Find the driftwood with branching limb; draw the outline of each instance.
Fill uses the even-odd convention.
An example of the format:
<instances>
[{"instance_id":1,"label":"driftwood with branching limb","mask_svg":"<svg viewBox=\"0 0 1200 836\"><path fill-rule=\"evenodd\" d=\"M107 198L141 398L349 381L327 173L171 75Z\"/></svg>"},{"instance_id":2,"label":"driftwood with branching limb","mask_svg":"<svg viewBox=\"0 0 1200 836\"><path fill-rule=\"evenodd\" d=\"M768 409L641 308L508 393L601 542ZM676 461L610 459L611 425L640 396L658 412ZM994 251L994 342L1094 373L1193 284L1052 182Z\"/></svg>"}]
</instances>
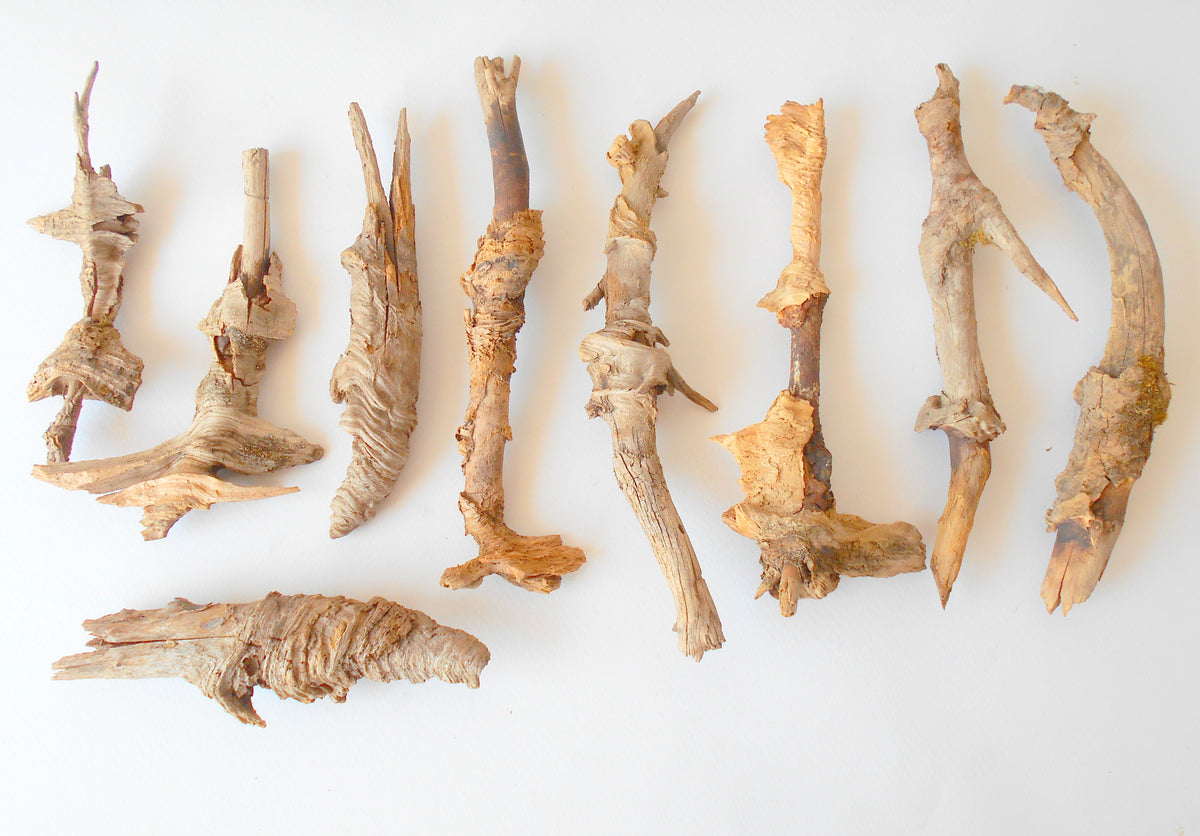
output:
<instances>
[{"instance_id":1,"label":"driftwood with branching limb","mask_svg":"<svg viewBox=\"0 0 1200 836\"><path fill-rule=\"evenodd\" d=\"M125 255L137 240L139 222L135 215L144 209L120 196L107 165L95 171L90 155L88 113L90 97L99 66L94 64L81 94L75 96L74 123L78 144L72 206L31 220L29 224L41 232L79 245L84 253L80 279L85 315L70 328L61 344L42 362L26 390L30 402L58 395L64 399L62 407L44 434L49 465L69 461L83 400L100 400L126 411L130 410L141 381L143 361L124 347L114 322L121 304Z\"/></svg>"},{"instance_id":2,"label":"driftwood with branching limb","mask_svg":"<svg viewBox=\"0 0 1200 836\"><path fill-rule=\"evenodd\" d=\"M92 651L62 658L54 664L55 679L119 678L124 679L178 677L192 683L242 723L266 726L251 704L255 686L273 690L280 698L309 703L327 696L344 703L349 689L362 677L385 683L402 678L418 684L432 677L474 688L491 655L485 645L467 632L439 625L425 614L377 597L365 603L348 598L311 595L282 596L277 592L253 603L196 605L180 597L163 609L123 611L82 623L93 636Z\"/></svg>"},{"instance_id":3,"label":"driftwood with branching limb","mask_svg":"<svg viewBox=\"0 0 1200 836\"><path fill-rule=\"evenodd\" d=\"M809 104L785 103L780 114L768 117L765 136L778 165L780 179L790 188L793 198L791 233L794 258L781 274L777 286L758 303L775 314L780 324L791 331L790 386L776 397L764 421L734 433L713 438L735 454L742 471L741 485L748 498L724 512L723 519L733 530L760 543L762 580L755 597L767 592L778 599L782 615L794 616L799 598L822 598L837 587L841 575L883 577L925 569L925 548L919 530L907 523L873 524L857 516L837 512L831 485L832 457L824 442L819 415L820 385L820 330L829 290L819 267L821 194L820 183L826 153L823 102Z\"/></svg>"},{"instance_id":4,"label":"driftwood with branching limb","mask_svg":"<svg viewBox=\"0 0 1200 836\"><path fill-rule=\"evenodd\" d=\"M295 326L296 305L282 293L280 258L269 250L268 156L266 149L252 149L243 154L245 189L244 242L234 252L227 286L198 327L208 336L214 357L209 371L195 393L196 408L191 425L183 434L142 452L106 459L34 467L35 477L59 486L103 495L98 500L110 505L143 507L143 537L148 540L164 538L177 520L189 511L221 502L252 500L294 492L294 487L246 487L223 481L214 474L222 467L241 474L260 474L319 459L323 450L294 432L273 425L257 417L259 388L269 343L289 337Z\"/></svg>"},{"instance_id":5,"label":"driftwood with branching limb","mask_svg":"<svg viewBox=\"0 0 1200 836\"><path fill-rule=\"evenodd\" d=\"M493 219L479 241L475 260L460 281L473 306L464 313L470 365L469 403L464 422L457 433L465 484L459 503L467 531L479 545L478 557L443 572L441 585L451 588L477 587L489 574L497 574L521 588L547 593L559 587L563 575L578 569L586 561L583 551L563 544L560 536L523 536L511 530L504 521L503 457L505 444L512 436L509 420L510 385L516 358L516 335L525 320L524 293L543 251L541 211L529 209L529 169L516 109L515 96L520 67L520 58L513 58L511 73L506 76L502 59L477 58L475 72L491 151L494 188Z\"/></svg>"},{"instance_id":6,"label":"driftwood with branching limb","mask_svg":"<svg viewBox=\"0 0 1200 836\"><path fill-rule=\"evenodd\" d=\"M947 502L940 520L930 563L941 600L944 607L959 571L978 505L991 469L990 443L1006 430L991 398L978 342L974 300L973 251L978 244L995 244L1010 258L1019 271L1056 302L1074 320L1074 313L1043 268L1038 264L1002 210L998 199L977 177L968 162L962 140L958 81L944 63L937 66L939 85L933 96L914 111L929 150L932 185L930 211L924 222L919 250L925 282L933 305L936 350L943 376L943 392L928 399L918 414L915 430L942 429L949 442L951 472Z\"/></svg>"},{"instance_id":7,"label":"driftwood with branching limb","mask_svg":"<svg viewBox=\"0 0 1200 836\"><path fill-rule=\"evenodd\" d=\"M699 96L698 91L680 103L655 126L641 119L631 124L628 136L617 136L608 153L608 160L618 171L622 187L610 213L606 248L607 264L604 276L584 301L588 311L603 299L606 304L605 327L582 340L580 354L594 383L586 414L604 419L612 431L615 477L643 528L674 597L679 649L698 661L706 651L718 648L725 642L720 621L690 540L669 493L656 445L657 397L678 390L692 401L712 412L716 407L687 384L674 367L665 347L669 342L649 316L651 265L657 241L649 226L655 200L667 194L659 185L668 159L668 142Z\"/></svg>"},{"instance_id":8,"label":"driftwood with branching limb","mask_svg":"<svg viewBox=\"0 0 1200 836\"><path fill-rule=\"evenodd\" d=\"M1148 459L1155 428L1166 419L1170 393L1164 367L1165 306L1161 265L1145 219L1129 190L1106 159L1095 150L1089 138L1094 115L1075 111L1057 94L1030 87L1014 86L1004 101L1021 105L1036 113L1035 128L1041 134L1066 186L1088 203L1101 225L1110 256L1112 309L1110 329L1103 359L1078 382L1074 395L1082 410L1067 465L1056 481L1057 498L1046 519L1057 537L1041 592L1048 611L1052 612L1061 604L1064 615L1075 604L1085 601L1101 578L1124 524L1129 496Z\"/></svg>"},{"instance_id":9,"label":"driftwood with branching limb","mask_svg":"<svg viewBox=\"0 0 1200 836\"><path fill-rule=\"evenodd\" d=\"M390 193L384 191L376 155L361 107L354 102L349 109L351 128L360 158L368 197L362 232L353 245L342 252L342 264L351 276L350 337L348 347L335 366L330 385L333 402L347 404L339 425L354 437L352 458L344 481L332 501L330 537L343 536L374 516L377 506L388 496L408 458L410 437L416 425L422 330L415 247L415 212L411 195L410 144L405 111L401 110L397 128Z\"/></svg>"}]
</instances>

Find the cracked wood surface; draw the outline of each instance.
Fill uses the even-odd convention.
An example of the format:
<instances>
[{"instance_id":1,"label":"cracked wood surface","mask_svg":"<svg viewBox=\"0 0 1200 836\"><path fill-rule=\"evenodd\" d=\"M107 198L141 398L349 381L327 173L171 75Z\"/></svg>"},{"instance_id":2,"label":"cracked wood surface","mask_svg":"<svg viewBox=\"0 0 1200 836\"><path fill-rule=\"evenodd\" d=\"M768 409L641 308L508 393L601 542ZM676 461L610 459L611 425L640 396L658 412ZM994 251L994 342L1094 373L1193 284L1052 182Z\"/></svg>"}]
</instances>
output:
<instances>
[{"instance_id":1,"label":"cracked wood surface","mask_svg":"<svg viewBox=\"0 0 1200 836\"><path fill-rule=\"evenodd\" d=\"M475 260L460 282L473 307L464 313L470 365L469 403L464 421L456 436L463 459L464 489L458 500L467 531L480 547L478 557L444 571L440 583L452 589L477 587L491 573L525 589L547 593L559 587L563 575L578 569L586 560L581 549L563 544L559 535L527 536L514 532L504 521L503 457L505 443L512 438L509 416L510 385L516 358L516 335L525 321L524 293L543 251L541 210L529 210L529 170L515 104L520 59L514 57L509 75L504 74L504 60L479 57L474 66L492 158L494 193L493 217L484 236L479 239Z\"/></svg>"},{"instance_id":2,"label":"cracked wood surface","mask_svg":"<svg viewBox=\"0 0 1200 836\"><path fill-rule=\"evenodd\" d=\"M628 136L618 136L608 152L608 160L618 171L622 187L610 213L604 277L585 300L585 310L606 301L606 326L583 340L580 351L594 385L587 407L589 417L602 417L612 430L615 478L635 512L671 590L676 606L676 630L680 651L699 661L706 651L719 648L724 641L721 623L693 548L669 493L656 446L657 396L679 390L691 400L711 411L717 408L683 381L664 347L669 342L649 317L651 265L657 242L649 226L655 200L666 195L659 185L668 159L668 142L699 96L698 91L680 103L655 126L641 119L631 124Z\"/></svg>"},{"instance_id":3,"label":"cracked wood surface","mask_svg":"<svg viewBox=\"0 0 1200 836\"><path fill-rule=\"evenodd\" d=\"M1129 190L1106 159L1095 150L1090 140L1090 125L1095 115L1074 111L1061 96L1032 87L1013 86L1004 102L1020 104L1036 114L1035 129L1041 134L1066 186L1090 205L1103 231L1110 257L1112 307L1110 329L1103 359L1078 382L1075 393L1081 412L1067 466L1056 480L1057 498L1046 519L1057 536L1041 592L1049 612L1061 605L1065 615L1073 605L1087 600L1102 575L1122 529L1130 493L1149 456L1155 427L1165 419L1171 394L1164 369L1165 306L1161 265L1145 219Z\"/></svg>"},{"instance_id":4,"label":"cracked wood surface","mask_svg":"<svg viewBox=\"0 0 1200 836\"><path fill-rule=\"evenodd\" d=\"M33 219L28 223L40 232L80 245L83 257L80 279L85 315L69 329L61 344L41 363L26 390L31 402L54 396L63 397L63 406L44 434L48 464L69 461L83 400L99 400L126 411L130 410L141 381L143 361L124 347L114 322L121 304L125 255L137 240L138 218L144 207L122 198L113 182L109 165L94 170L89 149L88 108L99 64L94 64L82 92L74 99L74 123L78 149L71 207Z\"/></svg>"},{"instance_id":5,"label":"cracked wood surface","mask_svg":"<svg viewBox=\"0 0 1200 836\"><path fill-rule=\"evenodd\" d=\"M464 631L442 626L424 614L376 596L366 603L339 596L303 595L285 596L275 592L253 603L196 605L180 597L164 608L152 610L126 610L82 623L94 637L89 643L94 650L60 659L54 663L55 679L180 677L193 684L242 723L266 726L251 704L255 686L271 689L281 698L310 703L327 696L344 703L350 688L362 677L385 683L402 678L418 684L433 677L475 688L491 654L483 643Z\"/></svg>"}]
</instances>

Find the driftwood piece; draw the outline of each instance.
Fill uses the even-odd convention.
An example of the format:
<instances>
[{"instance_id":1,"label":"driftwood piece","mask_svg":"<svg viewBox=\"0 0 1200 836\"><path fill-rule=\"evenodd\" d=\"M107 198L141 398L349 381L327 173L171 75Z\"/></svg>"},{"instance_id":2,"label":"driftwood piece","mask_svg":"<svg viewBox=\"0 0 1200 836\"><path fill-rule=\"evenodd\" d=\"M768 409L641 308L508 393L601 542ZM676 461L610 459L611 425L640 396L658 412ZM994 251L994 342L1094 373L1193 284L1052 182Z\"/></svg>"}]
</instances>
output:
<instances>
[{"instance_id":1,"label":"driftwood piece","mask_svg":"<svg viewBox=\"0 0 1200 836\"><path fill-rule=\"evenodd\" d=\"M529 209L529 170L514 101L521 60L514 57L510 74L505 75L503 60L480 58L475 61L475 74L491 150L494 187L493 219L479 242L475 260L460 282L472 305L465 318L470 367L469 403L463 425L457 431L465 484L459 503L467 532L478 542L479 556L444 572L440 584L453 589L477 587L487 575L497 574L521 588L547 593L558 588L563 575L579 568L586 561L583 551L563 544L560 536L523 536L513 531L504 523L503 447L512 436L509 421L510 384L516 360L516 334L525 320L524 293L543 251L541 211Z\"/></svg>"},{"instance_id":2,"label":"driftwood piece","mask_svg":"<svg viewBox=\"0 0 1200 836\"><path fill-rule=\"evenodd\" d=\"M95 650L62 658L54 663L55 679L180 677L190 682L244 724L266 726L251 704L256 685L273 690L280 698L309 703L326 696L343 703L351 686L363 677L384 683L403 678L418 684L432 677L474 688L491 655L485 645L467 632L441 626L424 614L376 596L366 603L339 596L302 595L283 596L275 592L253 603L196 605L180 597L163 609L123 611L82 623L95 638L88 643Z\"/></svg>"},{"instance_id":3,"label":"driftwood piece","mask_svg":"<svg viewBox=\"0 0 1200 836\"><path fill-rule=\"evenodd\" d=\"M958 81L944 63L937 66L939 85L933 96L914 111L929 150L932 186L930 210L924 222L919 249L925 282L933 305L936 350L943 375L943 392L928 399L918 414L915 430L942 429L949 442L951 472L947 502L940 520L930 563L944 608L959 571L978 505L991 469L990 442L1006 430L991 397L979 347L974 303L973 252L976 245L993 243L1007 254L1019 271L1054 300L1074 321L1075 315L1049 276L1039 265L1004 214L995 195L976 176L966 158L961 132Z\"/></svg>"},{"instance_id":4,"label":"driftwood piece","mask_svg":"<svg viewBox=\"0 0 1200 836\"><path fill-rule=\"evenodd\" d=\"M1074 395L1082 410L1067 465L1056 480L1057 498L1047 517L1050 528L1056 531L1056 541L1041 592L1050 613L1060 604L1065 615L1073 605L1087 600L1102 575L1123 526L1129 495L1149 456L1155 427L1166 419L1170 393L1164 367L1165 308L1161 265L1143 214L1121 178L1090 143L1090 125L1095 115L1076 112L1056 93L1015 85L1004 101L1021 105L1036 113L1035 128L1041 134L1066 186L1089 203L1103 230L1110 257L1112 309L1110 329L1103 359L1078 382Z\"/></svg>"},{"instance_id":5,"label":"driftwood piece","mask_svg":"<svg viewBox=\"0 0 1200 836\"><path fill-rule=\"evenodd\" d=\"M925 569L925 548L919 531L909 523L872 524L857 516L837 512L831 485L832 456L824 443L819 415L820 383L820 330L829 290L819 269L821 196L820 181L826 153L823 102L808 105L786 102L780 114L767 117L766 140L778 164L780 178L794 195L791 234L794 258L781 274L777 286L757 304L775 314L780 324L791 331L790 387L779 394L763 421L735 433L713 437L735 455L742 470L741 484L748 498L724 512L723 520L738 533L760 542L762 579L755 598L767 592L778 599L782 615L794 616L799 598L822 598L837 587L841 575L883 577Z\"/></svg>"},{"instance_id":6,"label":"driftwood piece","mask_svg":"<svg viewBox=\"0 0 1200 836\"><path fill-rule=\"evenodd\" d=\"M114 323L121 303L125 254L136 243L139 220L134 216L144 208L121 197L112 179L109 165L94 170L88 144L88 107L99 64L94 64L81 94L75 95L74 122L78 145L72 206L31 220L29 224L42 233L78 244L84 253L80 277L85 315L69 329L62 343L41 363L26 390L31 403L53 396L62 396L64 404L44 434L49 465L69 460L83 399L103 401L128 412L141 382L143 361L124 347Z\"/></svg>"},{"instance_id":7,"label":"driftwood piece","mask_svg":"<svg viewBox=\"0 0 1200 836\"><path fill-rule=\"evenodd\" d=\"M587 311L606 300L606 327L584 338L579 351L594 384L587 408L588 417L603 417L612 431L615 476L643 528L674 596L679 649L696 660L724 643L721 624L692 545L670 495L656 447L657 397L678 390L710 412L717 408L683 381L664 347L668 341L649 315L651 266L657 240L649 225L655 200L667 194L659 186L668 158L668 142L699 96L698 91L680 103L655 126L641 119L631 124L628 136L618 136L608 152L608 160L618 171L622 187L610 213L605 275L584 301Z\"/></svg>"},{"instance_id":8,"label":"driftwood piece","mask_svg":"<svg viewBox=\"0 0 1200 836\"><path fill-rule=\"evenodd\" d=\"M143 537L148 540L164 538L173 524L191 509L210 507L213 503L258 499L297 491L294 487L244 487L221 480L214 475L222 467L241 474L259 474L319 459L323 450L292 431L277 427L257 417L258 391L269 343L289 337L295 325L295 305L281 290L282 261L269 250L268 155L265 149L252 149L243 154L246 203L244 241L234 252L229 279L224 291L199 326L210 341L214 356L209 372L197 388L195 415L186 432L148 450L114 458L34 467L33 476L61 487L103 494L98 500L107 504L143 507Z\"/></svg>"},{"instance_id":9,"label":"driftwood piece","mask_svg":"<svg viewBox=\"0 0 1200 836\"><path fill-rule=\"evenodd\" d=\"M352 458L344 481L332 501L330 537L341 537L373 517L379 504L388 496L407 460L410 440L416 421L422 330L415 247L415 218L410 179L410 142L404 109L399 113L390 192L385 194L373 144L359 104L352 103L349 113L352 131L361 161L368 199L361 235L340 257L351 278L350 337L348 347L335 366L330 385L333 402L347 404L339 425L354 437Z\"/></svg>"}]
</instances>

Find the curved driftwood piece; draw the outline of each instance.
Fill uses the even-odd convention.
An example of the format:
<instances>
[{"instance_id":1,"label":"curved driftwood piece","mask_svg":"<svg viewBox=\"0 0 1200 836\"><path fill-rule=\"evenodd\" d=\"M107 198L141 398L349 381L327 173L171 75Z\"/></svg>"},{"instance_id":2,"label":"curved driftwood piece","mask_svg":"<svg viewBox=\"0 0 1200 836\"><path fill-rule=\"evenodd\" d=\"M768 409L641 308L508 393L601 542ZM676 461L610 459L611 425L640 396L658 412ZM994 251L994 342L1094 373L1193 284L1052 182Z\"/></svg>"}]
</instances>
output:
<instances>
[{"instance_id":1,"label":"curved driftwood piece","mask_svg":"<svg viewBox=\"0 0 1200 836\"><path fill-rule=\"evenodd\" d=\"M523 536L513 531L504 523L503 446L512 437L509 416L510 385L516 358L516 334L525 321L524 293L543 251L541 210L529 210L529 171L514 100L521 60L513 58L511 74L505 75L503 59L476 58L475 73L491 149L494 187L493 219L479 241L475 260L460 282L472 305L465 318L470 367L470 397L464 422L457 432L465 483L459 502L466 530L478 543L479 557L443 572L441 584L452 589L477 587L487 575L496 574L523 588L546 593L558 588L563 575L579 568L586 559L581 549L563 545L560 536Z\"/></svg>"},{"instance_id":2,"label":"curved driftwood piece","mask_svg":"<svg viewBox=\"0 0 1200 836\"><path fill-rule=\"evenodd\" d=\"M1103 359L1078 382L1074 395L1082 410L1066 469L1056 478L1057 498L1047 517L1050 528L1056 531L1056 541L1041 592L1050 613L1060 604L1065 615L1073 605L1087 600L1102 575L1122 529L1130 493L1149 456L1155 427L1166 419L1170 393L1164 367L1165 306L1161 265L1143 214L1121 178L1090 143L1090 125L1095 115L1076 112L1057 94L1030 87L1014 86L1004 101L1021 105L1036 113L1035 128L1041 134L1066 186L1090 204L1101 226L1110 255L1112 309L1110 329Z\"/></svg>"},{"instance_id":3,"label":"curved driftwood piece","mask_svg":"<svg viewBox=\"0 0 1200 836\"><path fill-rule=\"evenodd\" d=\"M309 703L326 696L343 703L351 686L363 677L384 683L403 678L418 684L433 677L478 688L480 672L491 657L485 645L467 632L442 626L424 614L376 596L366 603L339 596L302 595L282 596L277 591L253 603L197 605L181 598L157 610L126 610L82 623L93 636L92 651L63 658L54 663L55 679L119 678L124 679L178 677L188 680L242 723L266 726L251 703L257 685L274 691L280 698Z\"/></svg>"},{"instance_id":4,"label":"curved driftwood piece","mask_svg":"<svg viewBox=\"0 0 1200 836\"><path fill-rule=\"evenodd\" d=\"M669 342L649 316L651 265L657 242L649 225L655 200L667 194L659 186L667 161L669 139L700 96L698 91L680 103L655 126L641 119L631 124L628 136L618 136L607 153L608 160L618 171L622 187L610 213L605 276L584 301L587 311L606 300L606 326L583 340L580 351L594 385L586 410L589 417L603 417L612 431L615 476L639 520L670 587L677 611L675 626L680 650L696 660L724 643L721 623L692 546L670 495L656 447L657 396L679 390L692 401L711 411L717 408L683 381L664 347Z\"/></svg>"},{"instance_id":5,"label":"curved driftwood piece","mask_svg":"<svg viewBox=\"0 0 1200 836\"><path fill-rule=\"evenodd\" d=\"M748 498L724 512L723 520L738 533L760 542L762 579L755 598L767 592L777 599L783 616L794 616L799 598L822 598L837 587L841 575L883 577L925 569L925 548L919 531L909 523L872 524L857 516L837 512L831 485L832 458L824 442L819 415L820 383L820 330L829 290L819 269L821 196L820 183L826 153L823 102L806 105L786 101L780 114L768 117L765 136L778 165L780 179L791 189L793 198L791 236L794 254L775 287L758 305L774 313L780 324L791 331L790 387L779 394L763 421L735 433L713 437L736 457L742 470L741 484Z\"/></svg>"},{"instance_id":6,"label":"curved driftwood piece","mask_svg":"<svg viewBox=\"0 0 1200 836\"><path fill-rule=\"evenodd\" d=\"M362 232L340 258L351 278L350 337L348 347L335 366L330 385L333 402L347 404L339 425L353 436L353 453L347 474L332 503L330 537L342 537L375 515L377 506L388 496L407 460L410 437L416 424L422 329L415 247L415 218L410 179L410 142L404 109L399 113L390 194L384 192L374 147L360 106L353 102L348 113L366 184L367 206Z\"/></svg>"},{"instance_id":7,"label":"curved driftwood piece","mask_svg":"<svg viewBox=\"0 0 1200 836\"><path fill-rule=\"evenodd\" d=\"M928 399L918 414L915 430L940 429L946 433L950 449L951 473L946 507L940 519L930 564L944 608L957 576L978 505L991 469L990 442L1006 430L991 397L979 347L974 303L973 252L976 245L993 243L1007 254L1019 271L1054 300L1074 321L1075 315L1049 276L1038 264L1002 210L996 197L976 176L966 158L961 132L958 81L944 63L937 66L939 85L933 96L914 111L929 150L932 186L930 211L924 222L919 249L925 282L933 305L936 350L943 375L943 392Z\"/></svg>"},{"instance_id":8,"label":"curved driftwood piece","mask_svg":"<svg viewBox=\"0 0 1200 836\"><path fill-rule=\"evenodd\" d=\"M62 343L42 362L26 390L31 402L54 396L63 397L63 406L44 434L48 464L66 462L70 456L83 399L99 400L128 411L140 386L143 361L124 347L114 323L121 303L125 254L137 240L138 218L144 208L123 198L112 181L109 165L94 170L88 146L88 107L99 63L93 65L82 93L75 96L74 123L79 146L71 207L28 221L38 231L79 245L84 253L80 279L85 315L69 329Z\"/></svg>"},{"instance_id":9,"label":"curved driftwood piece","mask_svg":"<svg viewBox=\"0 0 1200 836\"><path fill-rule=\"evenodd\" d=\"M234 251L229 280L224 291L199 326L209 339L214 356L210 369L196 391L196 410L190 427L182 434L143 452L113 458L34 467L33 476L61 487L103 494L98 500L107 504L143 507L143 537L148 540L164 538L176 521L193 508L209 508L213 503L258 499L297 491L295 487L245 487L223 481L214 475L222 467L241 474L259 474L320 459L323 450L290 430L279 428L257 417L258 392L269 344L292 334L295 322L295 304L282 293L280 258L269 250L268 157L266 149L252 149L243 154L246 204L244 242Z\"/></svg>"}]
</instances>

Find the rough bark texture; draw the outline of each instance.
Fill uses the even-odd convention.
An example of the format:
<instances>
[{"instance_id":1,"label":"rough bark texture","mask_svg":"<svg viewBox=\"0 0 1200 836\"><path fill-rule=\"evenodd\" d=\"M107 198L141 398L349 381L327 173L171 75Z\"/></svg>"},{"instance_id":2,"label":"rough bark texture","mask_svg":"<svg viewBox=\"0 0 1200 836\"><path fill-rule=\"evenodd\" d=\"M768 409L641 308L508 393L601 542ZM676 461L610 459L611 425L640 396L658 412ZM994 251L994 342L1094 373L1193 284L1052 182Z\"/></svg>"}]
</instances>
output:
<instances>
[{"instance_id":1,"label":"rough bark texture","mask_svg":"<svg viewBox=\"0 0 1200 836\"><path fill-rule=\"evenodd\" d=\"M675 626L681 651L697 660L724 643L721 624L689 539L668 490L656 447L655 428L657 396L678 389L694 402L712 411L717 407L689 387L675 369L664 347L668 341L649 315L651 265L657 242L649 226L655 200L667 194L659 186L667 161L669 140L697 99L698 91L678 105L654 127L642 119L631 124L629 136L618 136L608 153L608 161L618 170L622 187L611 211L606 249L607 267L603 278L585 301L586 310L606 300L606 327L584 338L580 350L593 382L593 392L586 409L589 417L602 417L612 430L615 476L640 521L671 590L677 610Z\"/></svg>"},{"instance_id":2,"label":"rough bark texture","mask_svg":"<svg viewBox=\"0 0 1200 836\"><path fill-rule=\"evenodd\" d=\"M214 475L221 467L243 474L259 474L319 459L323 450L290 430L279 428L257 417L258 387L265 370L265 356L270 343L288 337L295 327L295 305L281 291L281 261L269 249L268 160L265 149L253 149L242 155L247 206L244 242L234 253L229 280L223 292L199 327L209 338L215 358L196 392L196 411L191 425L184 433L148 450L114 458L34 467L33 476L65 488L101 494L101 503L144 508L143 537L148 540L164 538L173 524L191 509L210 507L213 503L257 499L293 492L298 488L246 487L225 482Z\"/></svg>"},{"instance_id":3,"label":"rough bark texture","mask_svg":"<svg viewBox=\"0 0 1200 836\"><path fill-rule=\"evenodd\" d=\"M271 689L281 698L308 703L327 696L344 703L349 688L363 677L386 683L400 678L419 683L433 677L478 688L480 672L490 659L489 651L478 639L463 631L441 626L424 614L378 597L365 603L347 598L315 595L283 596L276 592L253 603L197 605L181 598L157 610L126 610L82 623L95 638L88 643L95 650L63 658L54 663L55 679L179 677L193 683L242 723L266 726L251 704L255 686Z\"/></svg>"},{"instance_id":4,"label":"rough bark texture","mask_svg":"<svg viewBox=\"0 0 1200 836\"><path fill-rule=\"evenodd\" d=\"M80 279L85 316L69 329L63 341L40 365L26 390L30 402L58 395L64 399L63 407L43 435L47 448L47 464L69 460L83 399L99 400L128 411L140 386L143 361L125 349L114 323L121 303L125 254L137 240L138 219L134 216L144 208L123 198L112 181L109 166L93 169L88 144L88 106L99 64L95 64L81 94L75 95L74 122L79 146L71 207L33 219L28 223L43 233L78 244L84 253Z\"/></svg>"},{"instance_id":5,"label":"rough bark texture","mask_svg":"<svg viewBox=\"0 0 1200 836\"><path fill-rule=\"evenodd\" d=\"M376 155L361 109L355 102L349 112L352 130L361 160L367 195L367 207L361 234L342 254L342 263L351 276L350 338L348 348L336 364L330 384L333 402L347 404L339 425L354 437L352 457L345 480L332 501L330 537L341 537L374 516L377 506L388 496L408 458L410 437L415 427L422 330L415 248L415 218L410 179L410 144L405 111L401 111L396 135L390 196L384 192Z\"/></svg>"},{"instance_id":6,"label":"rough bark texture","mask_svg":"<svg viewBox=\"0 0 1200 836\"><path fill-rule=\"evenodd\" d=\"M793 191L792 235L793 260L784 270L775 289L758 302L792 332L789 388L778 395L764 421L735 433L713 438L734 453L742 470L741 484L748 498L726 511L722 518L735 531L760 542L762 580L756 598L767 592L778 599L783 616L793 616L799 598L822 598L835 588L843 574L883 577L925 569L925 549L918 529L905 522L875 525L856 516L837 513L831 485L832 458L823 440L819 416L820 333L823 311L829 292L819 267L821 194L820 181L826 150L822 101L807 106L787 101L780 114L768 117L766 139L778 163L780 179Z\"/></svg>"},{"instance_id":7,"label":"rough bark texture","mask_svg":"<svg viewBox=\"0 0 1200 836\"><path fill-rule=\"evenodd\" d=\"M1075 604L1086 600L1102 575L1123 526L1129 495L1149 456L1155 427L1166 418L1170 395L1164 368L1165 309L1161 265L1143 214L1125 184L1090 142L1090 125L1095 115L1075 112L1058 94L1028 87L1014 86L1004 101L1017 103L1036 113L1035 124L1066 184L1091 206L1103 230L1110 256L1112 309L1109 339L1100 365L1091 368L1076 387L1075 396L1082 411L1066 468L1056 480L1058 498L1048 514L1048 524L1058 534L1041 591L1050 613L1061 603L1064 615Z\"/></svg>"},{"instance_id":8,"label":"rough bark texture","mask_svg":"<svg viewBox=\"0 0 1200 836\"><path fill-rule=\"evenodd\" d=\"M509 416L510 382L516 365L516 334L525 321L524 293L543 251L541 212L529 210L529 171L514 100L521 60L513 59L511 74L505 75L502 59L477 58L475 70L492 157L495 198L492 221L479 241L474 263L460 281L473 306L465 314L470 367L470 397L465 419L457 433L465 483L459 502L466 530L479 544L479 557L443 572L441 584L452 589L478 586L487 575L496 574L523 588L547 593L559 587L563 575L579 568L586 559L581 549L564 545L558 535L528 537L514 532L504 523L503 459L505 443L512 438Z\"/></svg>"},{"instance_id":9,"label":"rough bark texture","mask_svg":"<svg viewBox=\"0 0 1200 836\"><path fill-rule=\"evenodd\" d=\"M967 160L961 134L958 82L946 65L937 65L939 84L933 96L914 111L920 130L928 144L932 181L930 213L924 221L919 250L925 282L933 305L936 348L944 379L943 393L928 398L918 415L915 430L942 429L949 441L951 472L947 502L940 521L930 563L943 606L947 601L960 567L981 495L991 470L990 442L1006 430L991 398L979 348L974 303L973 252L976 245L992 243L1004 251L1022 273L1059 304L1073 320L1075 316L1055 285L1033 257L1003 212L995 195L979 181Z\"/></svg>"}]
</instances>

